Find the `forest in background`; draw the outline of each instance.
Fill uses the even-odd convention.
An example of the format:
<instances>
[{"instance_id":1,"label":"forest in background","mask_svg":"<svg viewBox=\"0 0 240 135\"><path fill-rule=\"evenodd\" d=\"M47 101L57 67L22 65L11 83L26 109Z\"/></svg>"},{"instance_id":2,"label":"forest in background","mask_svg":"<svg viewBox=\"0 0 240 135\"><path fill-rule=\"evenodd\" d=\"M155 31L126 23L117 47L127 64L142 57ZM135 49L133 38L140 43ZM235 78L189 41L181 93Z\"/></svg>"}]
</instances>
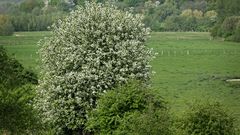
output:
<instances>
[{"instance_id":1,"label":"forest in background","mask_svg":"<svg viewBox=\"0 0 240 135\"><path fill-rule=\"evenodd\" d=\"M228 40L240 41L240 0L117 0L113 3L122 10L130 10L135 13L139 13L145 15L144 23L154 31L188 31L207 32L211 31L213 37L222 37ZM48 30L48 27L59 19L64 17L70 12L75 9L77 5L84 5L84 0L2 0L0 3L0 24L2 24L1 29L7 29L11 32L5 32L5 35L9 35L13 31L44 31ZM104 0L98 0L98 2L104 2Z\"/></svg>"}]
</instances>

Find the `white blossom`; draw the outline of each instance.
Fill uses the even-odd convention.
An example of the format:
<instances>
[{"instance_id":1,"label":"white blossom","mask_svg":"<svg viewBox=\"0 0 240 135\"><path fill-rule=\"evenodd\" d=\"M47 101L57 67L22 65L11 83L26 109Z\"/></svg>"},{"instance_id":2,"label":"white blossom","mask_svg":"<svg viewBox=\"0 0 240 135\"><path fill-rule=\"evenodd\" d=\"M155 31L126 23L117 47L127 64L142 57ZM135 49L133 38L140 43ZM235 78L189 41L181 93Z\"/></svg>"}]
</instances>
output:
<instances>
[{"instance_id":1,"label":"white blossom","mask_svg":"<svg viewBox=\"0 0 240 135\"><path fill-rule=\"evenodd\" d=\"M149 80L150 70L149 62L152 56L152 51L146 47L145 42L149 35L150 29L144 27L142 21L143 17L140 15L134 15L128 12L124 12L109 4L99 4L92 2L87 2L84 7L79 7L67 17L52 26L52 36L41 41L40 44L41 48L39 52L42 64L41 78L39 82L38 91L37 107L42 113L45 121L53 124L56 129L68 128L73 130L83 126L86 121L86 112L94 108L96 99L100 94L105 92L120 84L125 83L130 79L137 79L143 81Z\"/></svg>"}]
</instances>

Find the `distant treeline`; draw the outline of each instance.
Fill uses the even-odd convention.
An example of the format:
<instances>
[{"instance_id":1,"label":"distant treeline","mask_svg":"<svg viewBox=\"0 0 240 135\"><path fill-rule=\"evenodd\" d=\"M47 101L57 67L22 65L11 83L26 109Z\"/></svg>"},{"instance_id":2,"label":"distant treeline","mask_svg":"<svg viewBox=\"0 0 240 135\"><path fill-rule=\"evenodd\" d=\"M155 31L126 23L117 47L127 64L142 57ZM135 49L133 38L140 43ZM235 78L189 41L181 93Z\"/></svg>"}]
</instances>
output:
<instances>
[{"instance_id":1,"label":"distant treeline","mask_svg":"<svg viewBox=\"0 0 240 135\"><path fill-rule=\"evenodd\" d=\"M217 13L213 10L213 6L205 0L195 0L191 1L181 0L120 0L113 3L120 8L126 10L132 10L136 13L140 13L145 15L145 21L146 25L150 27L155 31L208 31L213 26L216 21L217 17ZM8 15L15 30L16 31L42 31L47 30L48 26L49 26L59 18L63 17L70 11L75 9L76 5L84 5L84 0L25 0L19 0L17 1L2 2L0 5L0 13ZM100 2L105 2L102 0L97 0Z\"/></svg>"},{"instance_id":2,"label":"distant treeline","mask_svg":"<svg viewBox=\"0 0 240 135\"><path fill-rule=\"evenodd\" d=\"M44 14L36 16L31 14L26 14L22 15L16 16L11 16L11 21L13 26L16 32L17 31L44 31L48 30L47 28L53 24L57 19L61 17L61 15L57 14Z\"/></svg>"},{"instance_id":3,"label":"distant treeline","mask_svg":"<svg viewBox=\"0 0 240 135\"><path fill-rule=\"evenodd\" d=\"M216 10L218 13L218 20L214 27L213 27L211 31L211 35L214 37L221 37L227 40L240 42L240 1L238 0L219 0L217 1L216 2Z\"/></svg>"},{"instance_id":4,"label":"distant treeline","mask_svg":"<svg viewBox=\"0 0 240 135\"><path fill-rule=\"evenodd\" d=\"M15 31L43 31L48 30L48 27L52 25L56 20L64 16L67 12L62 11L57 8L58 7L48 6L46 4L43 0L19 0L16 2L4 2L0 3L0 14L4 14L6 16L13 27ZM0 19L0 23L1 25L1 21Z\"/></svg>"},{"instance_id":5,"label":"distant treeline","mask_svg":"<svg viewBox=\"0 0 240 135\"><path fill-rule=\"evenodd\" d=\"M239 0L172 0L119 0L114 2L115 5L121 9L126 10L131 10L132 12L144 14L145 16L145 22L146 26L150 27L154 31L213 31L213 36L222 36L226 38L226 34L220 34L225 32L222 24L223 22L227 23L230 21L223 21L228 17L240 15L240 5ZM11 0L9 1L2 1L0 4L0 14L4 14L8 16L9 20L15 31L43 31L48 30L48 27L56 21L56 20L65 16L71 11L75 9L77 5L84 5L84 0ZM238 19L227 19L230 20L235 20L234 26L237 30ZM232 38L232 35L237 32L231 32L230 34ZM104 0L97 0L100 2L104 2ZM212 30L213 26L215 28ZM1 25L1 19L0 22Z\"/></svg>"}]
</instances>

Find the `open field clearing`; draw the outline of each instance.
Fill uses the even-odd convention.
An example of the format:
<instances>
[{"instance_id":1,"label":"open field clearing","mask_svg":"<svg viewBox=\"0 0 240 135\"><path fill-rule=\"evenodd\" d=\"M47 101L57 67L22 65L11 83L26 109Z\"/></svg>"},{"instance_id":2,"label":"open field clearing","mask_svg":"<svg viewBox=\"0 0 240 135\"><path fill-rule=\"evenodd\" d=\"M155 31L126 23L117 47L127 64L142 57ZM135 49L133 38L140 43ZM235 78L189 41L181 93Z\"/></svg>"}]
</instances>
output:
<instances>
[{"instance_id":1,"label":"open field clearing","mask_svg":"<svg viewBox=\"0 0 240 135\"><path fill-rule=\"evenodd\" d=\"M208 33L182 32L165 32L163 33L153 33L147 44L155 50L158 54L152 62L153 70L157 73L153 76L152 81L153 87L156 88L169 103L173 112L177 115L181 114L189 103L195 100L215 100L219 101L228 107L240 121L240 82L236 81L230 82L225 80L232 79L240 79L240 43L229 42L218 40L212 40ZM38 61L38 56L36 53L38 49L37 42L46 36L51 34L47 32L18 32L13 35L15 36L4 37L0 37L0 45L2 45L8 50L9 54L19 60L25 67L30 68L36 72L39 72Z\"/></svg>"}]
</instances>

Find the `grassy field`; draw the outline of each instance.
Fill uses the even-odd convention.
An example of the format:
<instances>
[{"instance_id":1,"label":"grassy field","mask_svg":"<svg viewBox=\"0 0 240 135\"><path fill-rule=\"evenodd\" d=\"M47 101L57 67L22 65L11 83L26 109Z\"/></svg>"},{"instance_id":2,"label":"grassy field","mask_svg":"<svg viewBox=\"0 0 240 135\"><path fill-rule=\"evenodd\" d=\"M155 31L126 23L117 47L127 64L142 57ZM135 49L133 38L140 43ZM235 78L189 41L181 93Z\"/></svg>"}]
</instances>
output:
<instances>
[{"instance_id":1,"label":"grassy field","mask_svg":"<svg viewBox=\"0 0 240 135\"><path fill-rule=\"evenodd\" d=\"M38 62L38 56L37 52L38 48L37 44L39 41L39 40L44 38L45 37L50 35L50 33L48 32L18 32L11 36L0 36L0 46L4 46L8 51L9 55L10 55L20 61L25 67L26 68L34 70L33 71L37 72L39 71Z\"/></svg>"},{"instance_id":2,"label":"grassy field","mask_svg":"<svg viewBox=\"0 0 240 135\"><path fill-rule=\"evenodd\" d=\"M226 105L236 116L238 118L240 118L240 83L227 83L225 79L234 78L240 78L240 43L227 42L215 40L211 40L209 33L153 33L151 38L148 43L158 54L157 58L152 62L153 70L157 72L152 79L154 87L158 89L164 97L168 100L171 105L173 112L181 113L188 104L195 100L209 101L215 100L219 101Z\"/></svg>"},{"instance_id":3,"label":"grassy field","mask_svg":"<svg viewBox=\"0 0 240 135\"><path fill-rule=\"evenodd\" d=\"M216 100L221 102L227 106L240 121L240 83L227 83L225 79L236 78L240 78L240 43L236 43L217 40L212 40L209 35L209 33L179 33L166 32L164 33L152 33L152 36L147 43L151 47L155 50L158 54L152 62L153 69L156 73L152 79L153 87L157 89L169 103L172 109L171 110L176 114L181 114L185 109L188 104L195 100ZM35 32L25 33L21 32L19 33L15 33L14 36L8 37L0 37L0 45L2 45L8 50L9 54L14 54L13 57L16 57L25 67L30 68L37 72L39 71L38 64L38 56L36 53L38 49L37 42L45 36L49 36L49 32Z\"/></svg>"}]
</instances>

